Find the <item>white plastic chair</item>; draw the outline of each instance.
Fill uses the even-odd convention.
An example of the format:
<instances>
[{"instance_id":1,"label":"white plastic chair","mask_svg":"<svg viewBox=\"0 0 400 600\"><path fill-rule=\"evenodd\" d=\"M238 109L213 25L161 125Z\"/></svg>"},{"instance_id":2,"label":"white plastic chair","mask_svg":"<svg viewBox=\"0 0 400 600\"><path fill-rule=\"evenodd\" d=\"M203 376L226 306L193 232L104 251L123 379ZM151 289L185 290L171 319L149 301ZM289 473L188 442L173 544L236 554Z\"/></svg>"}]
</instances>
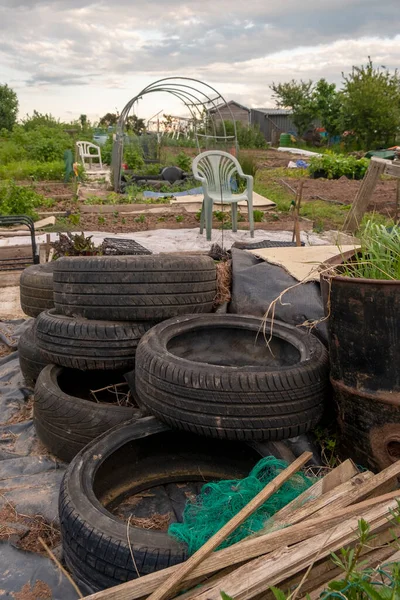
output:
<instances>
[{"instance_id":1,"label":"white plastic chair","mask_svg":"<svg viewBox=\"0 0 400 600\"><path fill-rule=\"evenodd\" d=\"M213 203L216 202L226 204L231 204L232 229L233 233L237 231L237 203L244 200L247 201L249 222L251 237L254 237L253 194L253 177L244 174L238 160L229 153L222 151L213 150L204 152L199 155L193 160L192 167L194 178L202 183L204 197L203 202L200 223L200 233L203 233L205 223L206 228L207 240L211 240L212 229ZM247 179L247 186L244 192L235 194L232 190L232 178L237 172L241 178Z\"/></svg>"},{"instance_id":2,"label":"white plastic chair","mask_svg":"<svg viewBox=\"0 0 400 600\"><path fill-rule=\"evenodd\" d=\"M77 141L76 144L80 160L85 168L85 159L89 159L90 170L92 167L92 160L98 158L100 169L104 168L102 166L101 152L100 147L90 142L84 141ZM90 151L94 149L94 153Z\"/></svg>"}]
</instances>

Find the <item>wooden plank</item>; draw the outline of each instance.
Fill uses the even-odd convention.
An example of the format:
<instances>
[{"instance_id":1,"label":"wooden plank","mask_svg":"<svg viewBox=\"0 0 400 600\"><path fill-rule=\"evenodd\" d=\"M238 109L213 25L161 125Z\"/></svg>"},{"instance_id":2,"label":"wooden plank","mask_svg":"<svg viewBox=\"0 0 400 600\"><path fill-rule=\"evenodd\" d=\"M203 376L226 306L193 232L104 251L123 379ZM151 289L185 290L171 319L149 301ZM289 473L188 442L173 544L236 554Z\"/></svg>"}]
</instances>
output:
<instances>
[{"instance_id":1,"label":"wooden plank","mask_svg":"<svg viewBox=\"0 0 400 600\"><path fill-rule=\"evenodd\" d=\"M396 177L400 177L400 164L390 163L388 163L385 168L385 174L391 176Z\"/></svg>"},{"instance_id":2,"label":"wooden plank","mask_svg":"<svg viewBox=\"0 0 400 600\"><path fill-rule=\"evenodd\" d=\"M368 471L357 475L350 480L336 487L330 491L313 500L311 500L302 506L288 514L283 511L277 512L263 531L255 533L254 537L261 535L265 532L276 530L288 525L297 523L307 519L313 518L332 507L335 512L340 508L344 508L357 500L363 493L363 484L372 479L374 475Z\"/></svg>"},{"instance_id":3,"label":"wooden plank","mask_svg":"<svg viewBox=\"0 0 400 600\"><path fill-rule=\"evenodd\" d=\"M299 523L290 527L269 533L259 538L247 539L232 546L214 553L194 570L185 582L204 576L234 564L238 564L266 553L275 551L279 548L295 544L317 534L328 531L333 525L342 523L344 519L356 515L360 515L370 507L385 502L389 502L400 494L400 492L396 491L382 497L370 499L358 505L347 507L336 512L332 511L326 515ZM137 600L157 589L170 575L179 569L182 565L177 565L128 582L107 590L96 593L87 597L86 600Z\"/></svg>"},{"instance_id":4,"label":"wooden plank","mask_svg":"<svg viewBox=\"0 0 400 600\"><path fill-rule=\"evenodd\" d=\"M368 168L361 185L343 226L343 230L353 233L357 231L371 199L377 183L380 177L384 172L387 165L387 161L373 157Z\"/></svg>"},{"instance_id":5,"label":"wooden plank","mask_svg":"<svg viewBox=\"0 0 400 600\"><path fill-rule=\"evenodd\" d=\"M289 479L305 465L312 456L312 452L305 452L270 482L236 515L215 534L194 554L185 562L181 565L177 571L169 578L150 596L150 600L163 600L170 596L177 588L183 579L186 577L202 562L230 535Z\"/></svg>"},{"instance_id":6,"label":"wooden plank","mask_svg":"<svg viewBox=\"0 0 400 600\"><path fill-rule=\"evenodd\" d=\"M300 569L305 568L317 560L328 556L332 551L336 551L345 545L350 544L358 539L358 517L348 520L322 534L318 535L290 548L286 548L251 561L240 567L231 574L219 580L217 586L213 586L204 592L197 593L192 597L198 600L220 600L220 594L221 590L236 600L249 600L255 596L264 592L272 586L278 584L297 573ZM397 501L393 501L376 507L364 513L363 517L370 524L371 532L384 528L389 528L388 518L390 514L389 510L397 507Z\"/></svg>"},{"instance_id":7,"label":"wooden plank","mask_svg":"<svg viewBox=\"0 0 400 600\"><path fill-rule=\"evenodd\" d=\"M348 459L323 477L322 482L322 493L324 494L327 492L332 490L339 485L344 483L359 473L359 470L351 459Z\"/></svg>"}]
</instances>

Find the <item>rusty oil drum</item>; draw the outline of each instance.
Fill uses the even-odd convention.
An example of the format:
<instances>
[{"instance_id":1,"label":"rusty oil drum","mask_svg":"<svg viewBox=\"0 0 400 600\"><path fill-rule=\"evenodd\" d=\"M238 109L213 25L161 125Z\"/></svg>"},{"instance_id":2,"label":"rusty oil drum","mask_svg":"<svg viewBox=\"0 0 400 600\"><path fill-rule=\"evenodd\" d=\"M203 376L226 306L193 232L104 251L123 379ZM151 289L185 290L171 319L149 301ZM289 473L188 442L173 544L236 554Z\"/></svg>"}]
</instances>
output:
<instances>
[{"instance_id":1,"label":"rusty oil drum","mask_svg":"<svg viewBox=\"0 0 400 600\"><path fill-rule=\"evenodd\" d=\"M373 280L340 276L322 275L321 280L321 289L328 321L330 358L331 364L331 381L338 410L338 420L341 433L340 446L343 454L364 466L375 470L379 470L400 459L400 281ZM340 256L328 262L339 265L345 257Z\"/></svg>"}]
</instances>

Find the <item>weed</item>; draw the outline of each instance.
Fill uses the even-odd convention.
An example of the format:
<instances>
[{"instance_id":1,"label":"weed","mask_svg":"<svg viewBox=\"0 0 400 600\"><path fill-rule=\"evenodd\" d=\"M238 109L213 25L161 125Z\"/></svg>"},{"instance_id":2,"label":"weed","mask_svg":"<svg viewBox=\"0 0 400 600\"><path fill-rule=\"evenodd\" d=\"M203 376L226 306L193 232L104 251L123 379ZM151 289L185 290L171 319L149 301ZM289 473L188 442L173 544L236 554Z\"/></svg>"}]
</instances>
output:
<instances>
[{"instance_id":1,"label":"weed","mask_svg":"<svg viewBox=\"0 0 400 600\"><path fill-rule=\"evenodd\" d=\"M389 228L369 220L360 235L361 248L355 255L353 259L339 268L340 272L349 277L384 280L400 280L400 229L396 226Z\"/></svg>"},{"instance_id":2,"label":"weed","mask_svg":"<svg viewBox=\"0 0 400 600\"><path fill-rule=\"evenodd\" d=\"M260 210L254 210L253 212L254 222L262 222L264 219L264 212Z\"/></svg>"},{"instance_id":3,"label":"weed","mask_svg":"<svg viewBox=\"0 0 400 600\"><path fill-rule=\"evenodd\" d=\"M320 219L313 223L313 231L318 234L323 233L324 231L324 222Z\"/></svg>"},{"instance_id":4,"label":"weed","mask_svg":"<svg viewBox=\"0 0 400 600\"><path fill-rule=\"evenodd\" d=\"M194 215L196 220L199 221L200 221L201 217L201 215L202 211L200 209L198 212L197 211L195 215Z\"/></svg>"},{"instance_id":5,"label":"weed","mask_svg":"<svg viewBox=\"0 0 400 600\"><path fill-rule=\"evenodd\" d=\"M182 151L177 155L176 160L176 165L184 171L187 172L191 171L191 162L192 164L191 158Z\"/></svg>"},{"instance_id":6,"label":"weed","mask_svg":"<svg viewBox=\"0 0 400 600\"><path fill-rule=\"evenodd\" d=\"M176 215L175 219L177 223L183 222L184 218L184 216L182 215Z\"/></svg>"},{"instance_id":7,"label":"weed","mask_svg":"<svg viewBox=\"0 0 400 600\"><path fill-rule=\"evenodd\" d=\"M125 225L126 223L126 219L123 217L121 220L121 224Z\"/></svg>"},{"instance_id":8,"label":"weed","mask_svg":"<svg viewBox=\"0 0 400 600\"><path fill-rule=\"evenodd\" d=\"M166 218L165 220L165 217L161 216L162 217L158 217L157 221L160 222L165 222Z\"/></svg>"},{"instance_id":9,"label":"weed","mask_svg":"<svg viewBox=\"0 0 400 600\"><path fill-rule=\"evenodd\" d=\"M139 216L134 219L134 222L137 223L144 223L146 219L145 215L143 214Z\"/></svg>"},{"instance_id":10,"label":"weed","mask_svg":"<svg viewBox=\"0 0 400 600\"><path fill-rule=\"evenodd\" d=\"M37 218L36 208L44 204L45 200L43 196L39 194L30 186L19 186L14 181L0 182L0 212L3 216L8 215L26 215L33 218Z\"/></svg>"},{"instance_id":11,"label":"weed","mask_svg":"<svg viewBox=\"0 0 400 600\"><path fill-rule=\"evenodd\" d=\"M113 214L114 218L118 218L119 216L119 212L117 211L113 211Z\"/></svg>"},{"instance_id":12,"label":"weed","mask_svg":"<svg viewBox=\"0 0 400 600\"><path fill-rule=\"evenodd\" d=\"M215 218L222 223L223 223L230 219L230 215L228 212L224 211L214 211L213 214L214 218Z\"/></svg>"},{"instance_id":13,"label":"weed","mask_svg":"<svg viewBox=\"0 0 400 600\"><path fill-rule=\"evenodd\" d=\"M68 216L69 221L72 225L76 226L80 224L80 219L81 217L79 213L75 213L77 214L72 214Z\"/></svg>"},{"instance_id":14,"label":"weed","mask_svg":"<svg viewBox=\"0 0 400 600\"><path fill-rule=\"evenodd\" d=\"M255 178L257 173L259 169L257 162L254 156L250 155L246 155L240 154L238 158L240 164L242 168L244 174L249 175Z\"/></svg>"},{"instance_id":15,"label":"weed","mask_svg":"<svg viewBox=\"0 0 400 600\"><path fill-rule=\"evenodd\" d=\"M106 222L106 220L104 216L103 215L99 215L98 218L98 224L100 225L104 225Z\"/></svg>"}]
</instances>

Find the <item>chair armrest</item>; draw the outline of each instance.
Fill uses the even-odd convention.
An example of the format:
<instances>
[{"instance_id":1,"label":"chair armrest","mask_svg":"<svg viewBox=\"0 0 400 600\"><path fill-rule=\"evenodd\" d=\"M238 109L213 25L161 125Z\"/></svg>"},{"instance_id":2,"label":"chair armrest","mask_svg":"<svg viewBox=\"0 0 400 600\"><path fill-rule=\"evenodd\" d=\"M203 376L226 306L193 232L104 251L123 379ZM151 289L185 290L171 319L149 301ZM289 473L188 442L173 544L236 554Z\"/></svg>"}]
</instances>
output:
<instances>
[{"instance_id":1,"label":"chair armrest","mask_svg":"<svg viewBox=\"0 0 400 600\"><path fill-rule=\"evenodd\" d=\"M253 176L243 174L240 174L241 177L247 180L247 189L249 194L252 194L253 192L253 184L254 180Z\"/></svg>"}]
</instances>

